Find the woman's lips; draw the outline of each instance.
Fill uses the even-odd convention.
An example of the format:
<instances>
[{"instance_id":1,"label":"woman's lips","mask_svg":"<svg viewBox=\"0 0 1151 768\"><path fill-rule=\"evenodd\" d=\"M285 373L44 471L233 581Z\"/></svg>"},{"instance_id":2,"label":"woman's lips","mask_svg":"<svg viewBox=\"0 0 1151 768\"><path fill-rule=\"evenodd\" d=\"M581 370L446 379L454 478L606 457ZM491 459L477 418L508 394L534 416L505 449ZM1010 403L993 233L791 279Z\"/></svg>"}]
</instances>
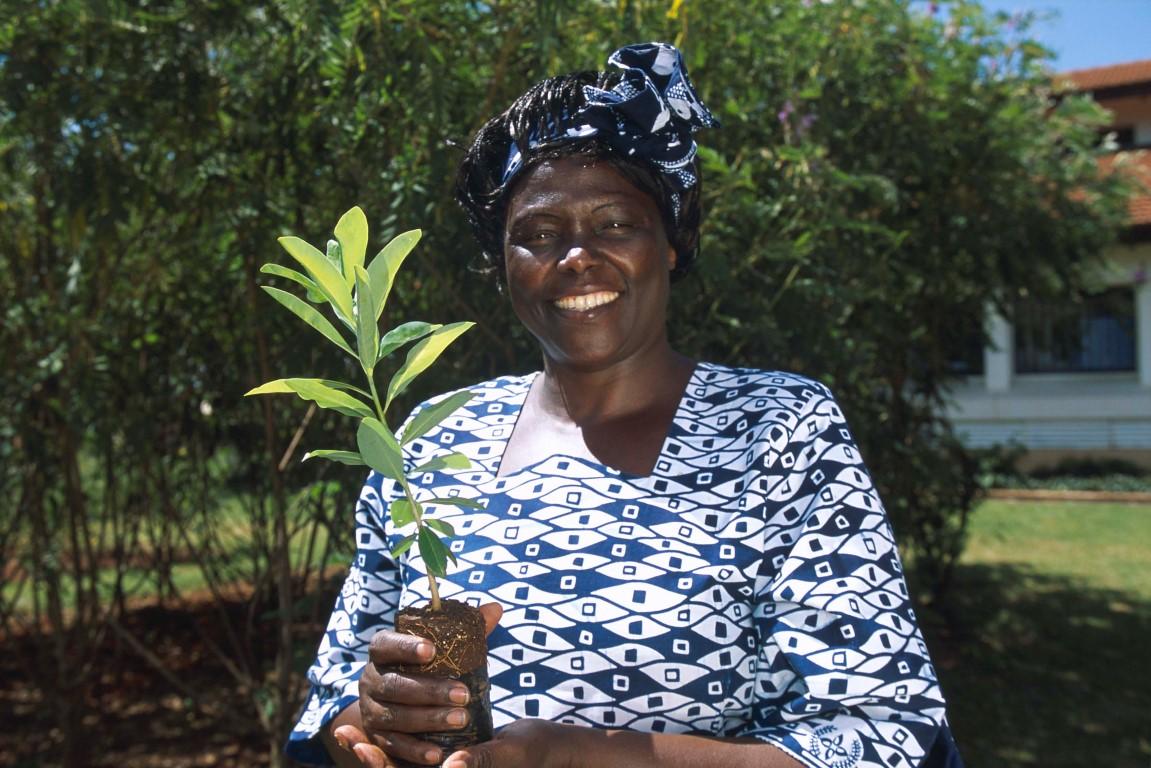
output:
<instances>
[{"instance_id":1,"label":"woman's lips","mask_svg":"<svg viewBox=\"0 0 1151 768\"><path fill-rule=\"evenodd\" d=\"M584 311L605 305L614 301L620 296L620 292L608 291L599 291L587 294L562 297L553 301L556 307L563 310Z\"/></svg>"}]
</instances>

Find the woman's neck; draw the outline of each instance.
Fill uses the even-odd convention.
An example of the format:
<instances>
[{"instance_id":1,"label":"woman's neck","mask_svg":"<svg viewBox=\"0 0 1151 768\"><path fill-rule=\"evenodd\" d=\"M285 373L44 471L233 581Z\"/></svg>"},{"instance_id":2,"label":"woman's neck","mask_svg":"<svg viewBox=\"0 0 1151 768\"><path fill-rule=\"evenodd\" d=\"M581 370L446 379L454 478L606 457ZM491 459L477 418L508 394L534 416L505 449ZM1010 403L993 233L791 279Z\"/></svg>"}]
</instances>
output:
<instances>
[{"instance_id":1,"label":"woman's neck","mask_svg":"<svg viewBox=\"0 0 1151 768\"><path fill-rule=\"evenodd\" d=\"M538 404L553 418L566 421L585 429L638 416L651 411L666 411L678 404L695 364L693 360L677 352L665 343L640 356L635 356L608 368L591 370L572 367L545 358Z\"/></svg>"}]
</instances>

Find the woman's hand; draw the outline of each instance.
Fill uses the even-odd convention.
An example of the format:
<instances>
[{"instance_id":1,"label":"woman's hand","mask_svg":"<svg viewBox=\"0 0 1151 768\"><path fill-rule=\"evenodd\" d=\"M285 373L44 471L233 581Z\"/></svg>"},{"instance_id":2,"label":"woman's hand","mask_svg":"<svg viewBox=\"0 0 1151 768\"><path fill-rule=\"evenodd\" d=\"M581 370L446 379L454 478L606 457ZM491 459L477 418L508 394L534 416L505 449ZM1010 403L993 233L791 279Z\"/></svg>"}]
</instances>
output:
<instances>
[{"instance_id":1,"label":"woman's hand","mask_svg":"<svg viewBox=\"0 0 1151 768\"><path fill-rule=\"evenodd\" d=\"M492 740L454 753L443 763L443 768L567 768L575 764L576 742L579 732L586 729L539 719L524 719L511 724L500 730Z\"/></svg>"},{"instance_id":2,"label":"woman's hand","mask_svg":"<svg viewBox=\"0 0 1151 768\"><path fill-rule=\"evenodd\" d=\"M467 724L468 688L456 680L400 670L402 666L413 667L429 663L435 656L435 647L428 639L382 629L373 636L369 650L369 658L359 682L358 718L338 718L332 733L338 743L355 754L361 764L377 768L387 765L385 754L420 764L438 765L444 757L441 747L409 735L416 733L455 730ZM503 611L498 604L487 604L481 607L488 633L495 627Z\"/></svg>"},{"instance_id":3,"label":"woman's hand","mask_svg":"<svg viewBox=\"0 0 1151 768\"><path fill-rule=\"evenodd\" d=\"M724 766L728 768L803 768L802 764L776 747L753 738L725 739L693 735L615 731L563 724L537 719L528 719L515 722L500 730L492 740L452 753L443 764L443 768L604 768L618 766L630 768L695 768L699 766Z\"/></svg>"}]
</instances>

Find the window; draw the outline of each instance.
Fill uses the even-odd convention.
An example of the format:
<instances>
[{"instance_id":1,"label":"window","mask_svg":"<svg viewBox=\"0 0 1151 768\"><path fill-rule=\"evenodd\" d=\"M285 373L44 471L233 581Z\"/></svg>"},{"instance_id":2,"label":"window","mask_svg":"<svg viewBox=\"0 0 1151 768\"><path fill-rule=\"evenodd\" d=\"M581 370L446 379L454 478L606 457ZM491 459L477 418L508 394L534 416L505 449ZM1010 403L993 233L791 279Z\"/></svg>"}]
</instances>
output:
<instances>
[{"instance_id":1,"label":"window","mask_svg":"<svg viewBox=\"0 0 1151 768\"><path fill-rule=\"evenodd\" d=\"M1050 373L1135 371L1135 337L1134 292L1128 287L1113 289L1085 296L1078 300L1032 300L1019 303L1016 308L1015 337L1015 369L1017 373Z\"/></svg>"},{"instance_id":2,"label":"window","mask_svg":"<svg viewBox=\"0 0 1151 768\"><path fill-rule=\"evenodd\" d=\"M1117 149L1121 151L1135 148L1135 131L1134 126L1122 126L1105 129L1101 133L1101 139L1110 136L1112 137Z\"/></svg>"},{"instance_id":3,"label":"window","mask_svg":"<svg viewBox=\"0 0 1151 768\"><path fill-rule=\"evenodd\" d=\"M984 340L980 329L963 335L960 343L961 349L952 352L947 359L948 372L954 375L979 376L984 374Z\"/></svg>"}]
</instances>

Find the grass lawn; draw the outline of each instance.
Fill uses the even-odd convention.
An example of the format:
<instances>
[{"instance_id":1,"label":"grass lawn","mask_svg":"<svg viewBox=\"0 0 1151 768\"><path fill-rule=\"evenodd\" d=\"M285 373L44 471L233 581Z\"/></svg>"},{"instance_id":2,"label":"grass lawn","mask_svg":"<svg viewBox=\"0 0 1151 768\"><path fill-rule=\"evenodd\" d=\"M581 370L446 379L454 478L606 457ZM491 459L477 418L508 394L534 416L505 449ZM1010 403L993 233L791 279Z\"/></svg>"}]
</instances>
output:
<instances>
[{"instance_id":1,"label":"grass lawn","mask_svg":"<svg viewBox=\"0 0 1151 768\"><path fill-rule=\"evenodd\" d=\"M1149 768L1151 759L1151 505L995 501L982 504L973 517L971 538L953 586L946 616L928 611L922 616L949 703L950 718L964 756L970 768L1009 766Z\"/></svg>"}]
</instances>

